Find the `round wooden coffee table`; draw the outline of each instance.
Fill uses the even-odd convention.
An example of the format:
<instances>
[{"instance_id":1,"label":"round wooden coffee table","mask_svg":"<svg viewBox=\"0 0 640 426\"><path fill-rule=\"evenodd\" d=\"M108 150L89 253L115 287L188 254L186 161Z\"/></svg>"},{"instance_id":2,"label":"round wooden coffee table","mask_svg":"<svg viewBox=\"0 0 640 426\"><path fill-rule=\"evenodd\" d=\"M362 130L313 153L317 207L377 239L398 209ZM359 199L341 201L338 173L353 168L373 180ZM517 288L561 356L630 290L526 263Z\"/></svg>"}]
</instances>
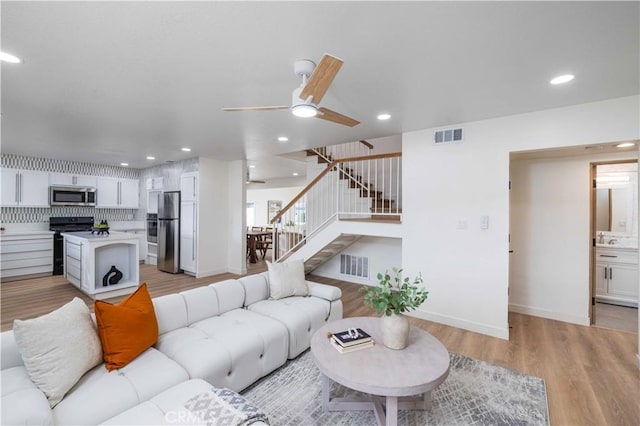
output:
<instances>
[{"instance_id":1,"label":"round wooden coffee table","mask_svg":"<svg viewBox=\"0 0 640 426\"><path fill-rule=\"evenodd\" d=\"M373 410L379 425L397 425L397 409L431 409L431 392L448 377L450 361L448 351L440 341L422 329L412 326L410 330L408 347L402 350L393 350L383 346L379 318L374 317L354 317L331 322L318 330L311 339L311 353L322 375L323 401L323 410L330 411ZM339 353L331 344L327 336L327 332L338 333L352 327L360 328L371 335L375 342L373 347L343 354ZM343 398L330 398L329 391L330 383L329 379L355 390L370 394L368 399L358 400Z\"/></svg>"}]
</instances>

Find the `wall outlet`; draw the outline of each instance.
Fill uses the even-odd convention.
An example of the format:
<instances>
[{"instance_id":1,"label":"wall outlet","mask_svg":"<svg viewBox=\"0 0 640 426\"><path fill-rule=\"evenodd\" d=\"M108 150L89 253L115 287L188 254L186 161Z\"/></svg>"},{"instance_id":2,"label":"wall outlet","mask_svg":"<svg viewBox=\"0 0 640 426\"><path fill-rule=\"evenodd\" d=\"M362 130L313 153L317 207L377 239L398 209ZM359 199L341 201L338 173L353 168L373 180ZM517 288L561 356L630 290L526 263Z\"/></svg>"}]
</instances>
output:
<instances>
[{"instance_id":1,"label":"wall outlet","mask_svg":"<svg viewBox=\"0 0 640 426\"><path fill-rule=\"evenodd\" d=\"M466 230L468 227L468 221L465 219L459 219L456 224L456 229L461 230Z\"/></svg>"}]
</instances>

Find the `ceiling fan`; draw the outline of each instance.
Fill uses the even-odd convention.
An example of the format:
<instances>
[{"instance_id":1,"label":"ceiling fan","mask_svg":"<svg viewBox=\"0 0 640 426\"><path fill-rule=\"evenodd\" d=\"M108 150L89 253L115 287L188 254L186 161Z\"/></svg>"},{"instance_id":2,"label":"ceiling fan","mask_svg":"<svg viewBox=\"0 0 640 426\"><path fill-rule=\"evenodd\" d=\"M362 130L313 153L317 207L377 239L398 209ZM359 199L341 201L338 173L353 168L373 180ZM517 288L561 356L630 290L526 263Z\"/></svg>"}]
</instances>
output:
<instances>
[{"instance_id":1,"label":"ceiling fan","mask_svg":"<svg viewBox=\"0 0 640 426\"><path fill-rule=\"evenodd\" d=\"M317 66L313 61L305 59L296 61L294 65L294 73L302 80L301 85L293 90L291 106L268 106L223 108L223 111L231 112L244 111L262 111L286 109L290 109L293 114L299 117L314 117L351 127L357 126L360 122L352 118L324 107L318 106L341 67L344 61L328 54L324 54L320 62Z\"/></svg>"}]
</instances>

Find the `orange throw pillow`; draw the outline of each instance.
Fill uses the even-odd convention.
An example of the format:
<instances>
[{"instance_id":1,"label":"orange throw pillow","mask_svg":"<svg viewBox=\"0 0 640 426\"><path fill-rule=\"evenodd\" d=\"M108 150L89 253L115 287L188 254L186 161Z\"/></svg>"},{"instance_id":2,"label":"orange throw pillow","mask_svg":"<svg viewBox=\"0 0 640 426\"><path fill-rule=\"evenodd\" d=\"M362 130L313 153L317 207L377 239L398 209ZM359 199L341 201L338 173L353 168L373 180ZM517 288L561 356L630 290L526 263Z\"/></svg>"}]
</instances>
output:
<instances>
[{"instance_id":1,"label":"orange throw pillow","mask_svg":"<svg viewBox=\"0 0 640 426\"><path fill-rule=\"evenodd\" d=\"M104 301L96 300L94 306L99 336L102 344L103 356L107 370L122 368L147 349L157 342L158 334L158 325L153 305L145 282L136 291L118 304L114 305Z\"/></svg>"}]
</instances>

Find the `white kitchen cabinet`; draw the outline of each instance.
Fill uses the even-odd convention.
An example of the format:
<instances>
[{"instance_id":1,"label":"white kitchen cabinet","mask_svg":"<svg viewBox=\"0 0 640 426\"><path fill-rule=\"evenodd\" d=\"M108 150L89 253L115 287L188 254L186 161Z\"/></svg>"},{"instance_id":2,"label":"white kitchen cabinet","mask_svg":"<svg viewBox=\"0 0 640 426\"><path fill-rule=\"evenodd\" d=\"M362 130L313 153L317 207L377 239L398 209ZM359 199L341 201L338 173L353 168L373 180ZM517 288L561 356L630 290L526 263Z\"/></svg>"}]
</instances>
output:
<instances>
[{"instance_id":1,"label":"white kitchen cabinet","mask_svg":"<svg viewBox=\"0 0 640 426\"><path fill-rule=\"evenodd\" d=\"M158 213L159 197L161 196L162 192L163 191L155 190L151 190L147 192L147 213L156 214Z\"/></svg>"},{"instance_id":2,"label":"white kitchen cabinet","mask_svg":"<svg viewBox=\"0 0 640 426\"><path fill-rule=\"evenodd\" d=\"M97 199L96 208L122 208L137 209L139 206L139 181L135 179L125 179L105 177L98 177L96 186L97 190Z\"/></svg>"},{"instance_id":3,"label":"white kitchen cabinet","mask_svg":"<svg viewBox=\"0 0 640 426\"><path fill-rule=\"evenodd\" d=\"M2 178L2 184L1 205L7 207L49 207L49 174L46 172L42 172L3 168L1 176Z\"/></svg>"},{"instance_id":4,"label":"white kitchen cabinet","mask_svg":"<svg viewBox=\"0 0 640 426\"><path fill-rule=\"evenodd\" d=\"M151 178L147 178L146 181L146 189L149 190L159 190L163 189L164 185L164 181L163 177L155 177Z\"/></svg>"},{"instance_id":5,"label":"white kitchen cabinet","mask_svg":"<svg viewBox=\"0 0 640 426\"><path fill-rule=\"evenodd\" d=\"M181 201L198 201L199 184L198 179L199 172L189 172L181 175L180 184L181 197Z\"/></svg>"},{"instance_id":6,"label":"white kitchen cabinet","mask_svg":"<svg viewBox=\"0 0 640 426\"><path fill-rule=\"evenodd\" d=\"M612 248L598 248L596 251L596 267L595 271L596 291L596 299L603 302L628 306L638 306L638 261L636 249Z\"/></svg>"},{"instance_id":7,"label":"white kitchen cabinet","mask_svg":"<svg viewBox=\"0 0 640 426\"><path fill-rule=\"evenodd\" d=\"M53 269L53 232L47 231L40 232L29 232L13 234L9 233L0 236L0 275L3 281L32 278L40 276L48 276L52 275Z\"/></svg>"},{"instance_id":8,"label":"white kitchen cabinet","mask_svg":"<svg viewBox=\"0 0 640 426\"><path fill-rule=\"evenodd\" d=\"M49 181L50 185L67 185L89 187L96 187L97 181L97 176L82 175L78 175L63 173L49 173Z\"/></svg>"},{"instance_id":9,"label":"white kitchen cabinet","mask_svg":"<svg viewBox=\"0 0 640 426\"><path fill-rule=\"evenodd\" d=\"M189 273L196 274L197 270L197 203L194 201L181 202L180 232L180 268Z\"/></svg>"}]
</instances>

